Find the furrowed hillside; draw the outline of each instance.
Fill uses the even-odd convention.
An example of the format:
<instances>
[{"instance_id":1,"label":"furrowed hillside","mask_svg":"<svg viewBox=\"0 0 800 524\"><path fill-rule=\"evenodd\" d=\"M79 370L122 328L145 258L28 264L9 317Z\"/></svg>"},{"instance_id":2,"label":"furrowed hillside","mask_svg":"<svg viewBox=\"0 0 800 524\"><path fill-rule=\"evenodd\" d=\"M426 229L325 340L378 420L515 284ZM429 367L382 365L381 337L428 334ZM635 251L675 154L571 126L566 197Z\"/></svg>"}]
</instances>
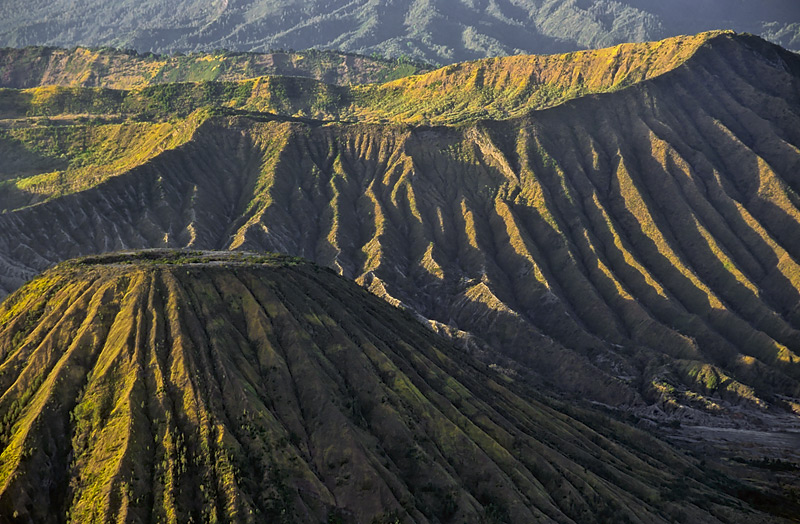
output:
<instances>
[{"instance_id":1,"label":"furrowed hillside","mask_svg":"<svg viewBox=\"0 0 800 524\"><path fill-rule=\"evenodd\" d=\"M348 88L299 79L269 78L231 98L243 84L178 84L128 91L54 88L0 91L0 111L4 116L0 238L0 285L8 292L56 261L90 253L149 247L267 250L303 256L353 279L390 302L410 309L433 328L529 380L652 419L704 424L717 420L746 425L800 411L800 151L800 58L756 37L714 33L656 43L552 57L515 57L460 65L386 84ZM79 121L88 104L97 109L90 123ZM274 98L275 86L298 88ZM437 126L412 125L417 116ZM326 115L351 121L325 122ZM489 102L472 103L479 94Z\"/></svg>"},{"instance_id":2,"label":"furrowed hillside","mask_svg":"<svg viewBox=\"0 0 800 524\"><path fill-rule=\"evenodd\" d=\"M91 49L78 47L70 50L45 47L29 47L24 49L0 48L0 87L13 88L31 88L49 85L97 87L116 89L130 89L175 82L236 81L268 75L294 76L312 78L331 84L344 85L383 82L426 71L428 66L407 60L386 60L336 52L311 50L300 52L241 53L220 51L212 54L196 53L181 55L164 56L109 49Z\"/></svg>"},{"instance_id":3,"label":"furrowed hillside","mask_svg":"<svg viewBox=\"0 0 800 524\"><path fill-rule=\"evenodd\" d=\"M731 32L711 32L693 36L640 44L626 44L603 50L578 52L561 55L505 57L452 65L433 72L406 77L382 84L336 86L308 78L270 76L235 82L185 82L127 90L55 86L1 91L0 118L10 127L27 118L60 117L79 115L116 120L167 120L186 116L200 108L211 106L232 112L277 114L283 116L335 121L422 124L454 124L484 118L503 119L554 106L581 96L616 91L673 70L703 47L715 41L733 37Z\"/></svg>"},{"instance_id":4,"label":"furrowed hillside","mask_svg":"<svg viewBox=\"0 0 800 524\"><path fill-rule=\"evenodd\" d=\"M0 519L12 522L86 522L113 519L129 522L542 522L766 522L770 520L719 490L721 484L734 491L739 483L710 475L703 467L642 432L585 411L518 394L516 385L422 327L416 320L326 269L287 256L153 251L86 258L61 264L25 286L0 305L0 429Z\"/></svg>"}]
</instances>

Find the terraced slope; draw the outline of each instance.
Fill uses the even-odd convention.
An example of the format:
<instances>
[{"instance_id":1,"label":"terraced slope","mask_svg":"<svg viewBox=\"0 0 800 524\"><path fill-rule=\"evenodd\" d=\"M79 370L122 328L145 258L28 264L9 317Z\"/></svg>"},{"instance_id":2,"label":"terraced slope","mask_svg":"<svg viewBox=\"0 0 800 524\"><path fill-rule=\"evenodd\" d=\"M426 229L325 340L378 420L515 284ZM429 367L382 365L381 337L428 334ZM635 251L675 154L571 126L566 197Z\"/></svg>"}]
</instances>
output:
<instances>
[{"instance_id":1,"label":"terraced slope","mask_svg":"<svg viewBox=\"0 0 800 524\"><path fill-rule=\"evenodd\" d=\"M113 520L132 522L626 522L759 522L767 519L711 487L703 470L662 443L624 425L547 401L520 398L513 384L419 325L417 321L326 269L289 257L210 253L147 252L87 258L63 264L37 278L0 305L0 520L16 522L87 522Z\"/></svg>"},{"instance_id":2,"label":"terraced slope","mask_svg":"<svg viewBox=\"0 0 800 524\"><path fill-rule=\"evenodd\" d=\"M54 262L82 254L143 247L270 250L304 256L352 278L389 301L406 305L437 329L540 382L650 418L704 424L720 415L735 424L800 411L800 179L800 59L755 37L721 33L694 39L598 52L571 70L572 57L529 59L528 64L549 64L541 71L586 71L599 80L596 94L564 96L560 104L510 119L477 121L467 106L455 126L424 127L405 124L299 122L256 112L247 117L195 113L189 136L163 151L139 157L114 153L116 171L98 153L82 164L80 149L62 148L54 138L73 131L95 150L92 136L109 136L114 126L23 128L7 131L2 146L32 160L10 165L40 165L38 172L18 175L20 168L7 168L0 217L0 284L9 291ZM426 79L459 77L462 71L485 71L484 77L503 78L497 62L481 62L416 78L423 94ZM530 97L504 99L495 107L524 108ZM452 90L467 99L477 91L458 81ZM374 88L389 91L411 80ZM545 74L553 83L563 82L563 75ZM5 91L2 97L18 97L22 91ZM119 133L135 124L120 123ZM539 90L550 84L529 82Z\"/></svg>"},{"instance_id":3,"label":"terraced slope","mask_svg":"<svg viewBox=\"0 0 800 524\"><path fill-rule=\"evenodd\" d=\"M118 51L111 49L92 49L77 47L70 50L46 47L29 47L21 49L9 48L0 49L0 88L31 88L49 85L97 87L116 89L132 89L173 82L234 81L269 75L294 76L312 78L331 84L343 85L382 82L425 71L426 67L422 64L405 60L387 60L356 55L314 50L298 52L246 53L217 52L212 54L200 53L166 56L148 54L140 55L133 51Z\"/></svg>"}]
</instances>

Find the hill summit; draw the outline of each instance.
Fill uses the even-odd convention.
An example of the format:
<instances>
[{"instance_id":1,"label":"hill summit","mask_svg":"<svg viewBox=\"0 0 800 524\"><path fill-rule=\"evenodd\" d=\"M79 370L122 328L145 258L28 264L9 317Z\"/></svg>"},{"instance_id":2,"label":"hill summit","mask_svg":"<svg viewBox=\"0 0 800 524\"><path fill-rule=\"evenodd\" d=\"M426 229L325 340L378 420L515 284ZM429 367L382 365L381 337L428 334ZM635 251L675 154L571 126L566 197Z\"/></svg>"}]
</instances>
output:
<instances>
[{"instance_id":1,"label":"hill summit","mask_svg":"<svg viewBox=\"0 0 800 524\"><path fill-rule=\"evenodd\" d=\"M144 251L85 258L61 264L25 286L0 305L0 435L0 520L15 522L86 522L116 519L128 522L578 522L758 521L759 516L715 489L697 464L642 433L594 415L515 393L516 386L420 326L414 319L324 268L287 256L202 252Z\"/></svg>"}]
</instances>

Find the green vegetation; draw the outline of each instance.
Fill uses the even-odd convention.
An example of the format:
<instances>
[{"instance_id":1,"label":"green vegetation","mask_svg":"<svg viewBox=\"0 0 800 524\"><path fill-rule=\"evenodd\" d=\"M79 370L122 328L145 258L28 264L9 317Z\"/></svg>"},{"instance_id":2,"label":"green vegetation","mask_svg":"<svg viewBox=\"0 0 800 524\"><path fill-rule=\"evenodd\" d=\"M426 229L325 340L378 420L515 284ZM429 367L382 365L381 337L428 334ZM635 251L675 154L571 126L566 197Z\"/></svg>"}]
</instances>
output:
<instances>
[{"instance_id":1,"label":"green vegetation","mask_svg":"<svg viewBox=\"0 0 800 524\"><path fill-rule=\"evenodd\" d=\"M0 170L0 209L16 209L90 188L112 177L141 165L166 150L173 149L187 143L197 128L211 116L207 110L197 110L186 118L172 123L162 122L153 123L145 122L104 123L26 127L0 130L0 151L6 150L15 160Z\"/></svg>"},{"instance_id":2,"label":"green vegetation","mask_svg":"<svg viewBox=\"0 0 800 524\"><path fill-rule=\"evenodd\" d=\"M104 265L163 265L222 264L292 267L302 264L314 266L310 263L299 257L275 253L259 254L243 252L215 252L184 250L144 250L140 251L124 252L79 258L63 263L63 267L99 266ZM41 287L41 282L37 280L39 287Z\"/></svg>"},{"instance_id":3,"label":"green vegetation","mask_svg":"<svg viewBox=\"0 0 800 524\"><path fill-rule=\"evenodd\" d=\"M200 108L217 108L327 120L356 120L366 122L393 122L415 124L450 124L491 118L502 119L524 115L532 111L552 107L581 96L616 91L674 70L700 49L734 36L724 31L651 43L623 45L608 49L551 56L524 56L485 60L449 66L430 73L403 78L387 83L345 87L297 77L264 77L236 82L205 81L192 83L173 83L128 90L48 86L21 90L0 90L0 118L46 117L50 119L60 115L85 115L109 119L123 117L136 120L162 121L185 117Z\"/></svg>"},{"instance_id":4,"label":"green vegetation","mask_svg":"<svg viewBox=\"0 0 800 524\"><path fill-rule=\"evenodd\" d=\"M383 82L425 72L431 68L427 64L406 60L389 60L376 56L371 57L328 51L309 50L300 52L241 53L224 52L163 55L141 54L105 48L93 49L78 47L69 50L49 47L29 47L24 49L0 48L0 88L31 88L51 85L67 87L95 87L123 90L139 89L152 85L193 82L235 82L263 76L289 76L311 78L331 84L344 85Z\"/></svg>"}]
</instances>

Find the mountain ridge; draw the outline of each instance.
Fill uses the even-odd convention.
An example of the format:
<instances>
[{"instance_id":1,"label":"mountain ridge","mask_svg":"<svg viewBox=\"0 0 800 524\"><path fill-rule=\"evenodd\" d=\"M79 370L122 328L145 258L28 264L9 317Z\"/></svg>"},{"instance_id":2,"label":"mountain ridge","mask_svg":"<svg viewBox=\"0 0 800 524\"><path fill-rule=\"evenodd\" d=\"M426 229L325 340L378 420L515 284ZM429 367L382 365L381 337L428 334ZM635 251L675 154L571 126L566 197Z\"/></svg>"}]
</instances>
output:
<instances>
[{"instance_id":1,"label":"mountain ridge","mask_svg":"<svg viewBox=\"0 0 800 524\"><path fill-rule=\"evenodd\" d=\"M477 120L449 126L414 126L400 123L316 123L315 125L257 117L196 115L176 148L121 162L119 171L105 177L103 149L86 164L52 173L51 169L5 186L25 207L0 214L5 289L16 287L37 270L61 259L96 251L161 246L281 250L330 266L393 303L405 305L430 321L430 325L516 362L518 373L533 369L530 380L640 414L645 420L746 425L800 409L798 373L800 247L797 240L798 57L753 37L723 34L666 74L606 94L584 96L506 120ZM49 162L61 155L40 148L48 134L62 129L28 131ZM70 140L83 148L81 129L116 129L114 126L75 126L80 133ZM70 193L70 177L86 186Z\"/></svg>"},{"instance_id":2,"label":"mountain ridge","mask_svg":"<svg viewBox=\"0 0 800 524\"><path fill-rule=\"evenodd\" d=\"M23 49L10 48L0 49L0 87L20 89L50 85L96 87L116 89L135 89L157 84L199 81L231 81L264 76L296 76L313 78L332 84L343 85L384 81L426 70L427 65L407 60L392 60L326 51L310 50L303 52L243 53L223 52L165 56L110 49L28 47Z\"/></svg>"},{"instance_id":3,"label":"mountain ridge","mask_svg":"<svg viewBox=\"0 0 800 524\"><path fill-rule=\"evenodd\" d=\"M731 39L745 46L760 40L726 31L717 31L641 44L626 44L607 49L543 56L536 55L487 59L448 66L428 73L413 75L382 84L335 86L307 78L263 77L235 82L206 82L157 85L130 90L48 86L5 92L16 96L0 112L7 119L28 116L50 116L62 113L87 113L100 116L105 112L120 112L130 118L165 119L186 116L200 107L211 105L237 111L268 113L330 121L396 122L417 125L440 125L480 119L503 119L559 104L571 99L596 93L611 92L657 77L679 67L697 52L721 39Z\"/></svg>"},{"instance_id":4,"label":"mountain ridge","mask_svg":"<svg viewBox=\"0 0 800 524\"><path fill-rule=\"evenodd\" d=\"M62 0L23 9L12 2L0 12L0 45L21 47L32 44L110 46L162 52L226 49L237 51L321 47L396 57L407 56L442 64L489 56L561 52L610 46L623 42L656 40L680 34L726 29L756 33L797 50L800 11L793 0L765 0L756 7L744 0L675 0L669 7L653 0L463 0L457 1L431 0L336 0L320 2L257 0L228 0L211 6L195 0L182 1L177 12L164 0L80 3L76 6Z\"/></svg>"}]
</instances>

